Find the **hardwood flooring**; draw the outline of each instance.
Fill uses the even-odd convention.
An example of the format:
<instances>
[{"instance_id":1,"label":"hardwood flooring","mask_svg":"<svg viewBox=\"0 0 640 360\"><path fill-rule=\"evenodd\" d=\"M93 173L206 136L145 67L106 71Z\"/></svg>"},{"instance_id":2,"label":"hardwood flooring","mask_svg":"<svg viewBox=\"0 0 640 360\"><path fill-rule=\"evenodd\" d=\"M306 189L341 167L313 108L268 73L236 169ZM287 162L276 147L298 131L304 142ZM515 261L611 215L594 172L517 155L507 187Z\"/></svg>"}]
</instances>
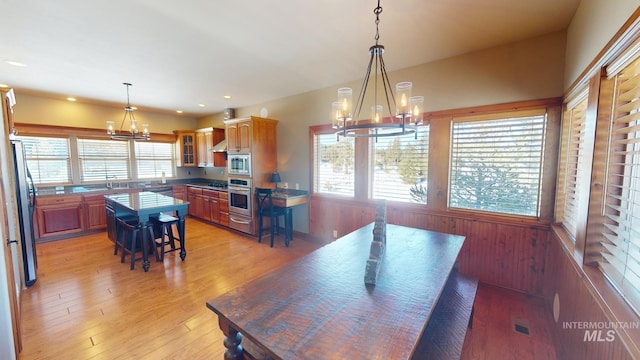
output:
<instances>
[{"instance_id":1,"label":"hardwood flooring","mask_svg":"<svg viewBox=\"0 0 640 360\"><path fill-rule=\"evenodd\" d=\"M101 233L38 245L38 279L36 284L21 293L23 350L18 359L223 359L222 334L217 325L217 316L204 306L207 300L299 258L323 245L317 241L295 238L289 248L284 247L282 238L277 239L275 247L270 249L268 242L258 243L255 239L187 218L187 259L182 263L177 252L167 253L163 264L152 260L149 272L144 273L139 260L134 271L129 271L129 263L121 264L118 256L113 256L113 244ZM474 327L468 332L462 359L555 359L546 313L540 300L505 290L481 284L476 299ZM510 330L513 317L529 321L530 336Z\"/></svg>"}]
</instances>

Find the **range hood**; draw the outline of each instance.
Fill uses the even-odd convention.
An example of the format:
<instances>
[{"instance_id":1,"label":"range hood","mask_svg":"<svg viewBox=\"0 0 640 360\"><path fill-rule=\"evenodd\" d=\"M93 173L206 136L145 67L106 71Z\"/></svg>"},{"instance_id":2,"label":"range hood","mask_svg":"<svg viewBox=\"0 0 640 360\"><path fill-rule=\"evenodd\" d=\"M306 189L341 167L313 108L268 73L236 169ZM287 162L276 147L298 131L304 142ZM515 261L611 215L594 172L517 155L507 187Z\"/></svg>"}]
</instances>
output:
<instances>
[{"instance_id":1,"label":"range hood","mask_svg":"<svg viewBox=\"0 0 640 360\"><path fill-rule=\"evenodd\" d=\"M210 149L212 150L209 151L216 152L226 152L227 150L227 144L226 139L221 141Z\"/></svg>"}]
</instances>

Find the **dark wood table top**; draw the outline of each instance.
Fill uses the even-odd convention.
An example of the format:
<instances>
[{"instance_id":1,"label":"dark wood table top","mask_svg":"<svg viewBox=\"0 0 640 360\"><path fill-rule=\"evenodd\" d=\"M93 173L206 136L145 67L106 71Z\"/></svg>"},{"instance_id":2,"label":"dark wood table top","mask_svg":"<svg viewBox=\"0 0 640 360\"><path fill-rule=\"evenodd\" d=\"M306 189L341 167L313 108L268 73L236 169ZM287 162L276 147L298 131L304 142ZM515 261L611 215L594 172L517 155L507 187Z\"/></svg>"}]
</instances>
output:
<instances>
[{"instance_id":1,"label":"dark wood table top","mask_svg":"<svg viewBox=\"0 0 640 360\"><path fill-rule=\"evenodd\" d=\"M442 291L464 241L464 237L387 224L387 245L376 286L364 284L365 265L369 255L373 227L372 223L341 238L296 261L207 302L207 306L234 329L250 340L269 356L278 359L409 359L424 329Z\"/></svg>"},{"instance_id":2,"label":"dark wood table top","mask_svg":"<svg viewBox=\"0 0 640 360\"><path fill-rule=\"evenodd\" d=\"M105 195L106 201L110 201L117 205L124 210L144 218L144 220L148 220L148 214L155 214L170 211L179 211L183 217L186 213L187 207L189 203L186 201L157 193L151 192L139 192L135 193L126 193L109 195Z\"/></svg>"}]
</instances>

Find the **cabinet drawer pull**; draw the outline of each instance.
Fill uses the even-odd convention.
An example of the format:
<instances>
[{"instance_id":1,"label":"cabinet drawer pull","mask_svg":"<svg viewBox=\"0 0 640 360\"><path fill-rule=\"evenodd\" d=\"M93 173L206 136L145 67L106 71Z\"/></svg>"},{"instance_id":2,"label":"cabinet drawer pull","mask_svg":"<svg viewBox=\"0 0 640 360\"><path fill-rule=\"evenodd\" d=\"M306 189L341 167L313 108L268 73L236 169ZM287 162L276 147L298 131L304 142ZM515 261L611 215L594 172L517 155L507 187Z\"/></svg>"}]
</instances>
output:
<instances>
[{"instance_id":1,"label":"cabinet drawer pull","mask_svg":"<svg viewBox=\"0 0 640 360\"><path fill-rule=\"evenodd\" d=\"M235 223L246 225L249 225L250 223L251 222L245 221L241 221L237 220L232 217L230 217L229 220Z\"/></svg>"}]
</instances>

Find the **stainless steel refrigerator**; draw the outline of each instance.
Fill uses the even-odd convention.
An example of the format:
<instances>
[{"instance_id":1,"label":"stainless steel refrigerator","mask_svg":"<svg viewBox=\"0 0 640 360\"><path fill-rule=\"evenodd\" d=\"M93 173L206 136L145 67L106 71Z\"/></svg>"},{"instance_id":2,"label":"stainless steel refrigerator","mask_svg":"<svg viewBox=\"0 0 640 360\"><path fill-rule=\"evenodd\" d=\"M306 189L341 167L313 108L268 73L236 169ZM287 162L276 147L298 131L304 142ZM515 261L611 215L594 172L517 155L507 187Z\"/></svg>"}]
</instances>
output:
<instances>
[{"instance_id":1,"label":"stainless steel refrigerator","mask_svg":"<svg viewBox=\"0 0 640 360\"><path fill-rule=\"evenodd\" d=\"M15 140L11 140L12 145L16 178L17 204L20 227L20 234L24 271L25 282L26 286L32 286L36 281L37 257L33 223L36 198L36 188L26 163L24 145L21 141Z\"/></svg>"}]
</instances>

